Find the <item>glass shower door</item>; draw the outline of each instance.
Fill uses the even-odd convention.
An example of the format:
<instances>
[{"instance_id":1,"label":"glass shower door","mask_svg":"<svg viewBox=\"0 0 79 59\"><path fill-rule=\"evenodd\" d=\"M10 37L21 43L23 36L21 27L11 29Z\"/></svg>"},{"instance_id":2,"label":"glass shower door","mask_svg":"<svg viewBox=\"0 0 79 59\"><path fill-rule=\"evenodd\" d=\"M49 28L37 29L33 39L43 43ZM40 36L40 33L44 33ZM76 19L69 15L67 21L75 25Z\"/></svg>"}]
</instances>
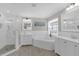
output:
<instances>
[{"instance_id":1,"label":"glass shower door","mask_svg":"<svg viewBox=\"0 0 79 59\"><path fill-rule=\"evenodd\" d=\"M16 33L14 29L13 31L13 27L11 22L6 22L8 21L4 22L1 22L2 25L0 25L1 26L0 33L0 55L3 55L8 52L13 50L14 48L15 50L15 45Z\"/></svg>"}]
</instances>

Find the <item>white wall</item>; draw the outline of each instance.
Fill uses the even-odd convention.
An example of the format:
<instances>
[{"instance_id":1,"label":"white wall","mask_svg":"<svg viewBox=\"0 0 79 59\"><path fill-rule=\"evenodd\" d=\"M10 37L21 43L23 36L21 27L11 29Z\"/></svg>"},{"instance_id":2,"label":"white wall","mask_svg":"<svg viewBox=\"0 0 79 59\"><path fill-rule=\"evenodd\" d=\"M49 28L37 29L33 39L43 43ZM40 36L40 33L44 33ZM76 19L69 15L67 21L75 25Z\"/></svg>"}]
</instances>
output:
<instances>
[{"instance_id":1,"label":"white wall","mask_svg":"<svg viewBox=\"0 0 79 59\"><path fill-rule=\"evenodd\" d=\"M44 40L49 39L48 30L48 24L47 20L43 19L35 18L33 18L32 23L33 21L32 25L33 23L33 28L32 35L33 39L40 40ZM34 24L34 22L38 22L36 21L40 22L44 22L45 24L45 26L41 27L37 26L39 27L35 27Z\"/></svg>"},{"instance_id":2,"label":"white wall","mask_svg":"<svg viewBox=\"0 0 79 59\"><path fill-rule=\"evenodd\" d=\"M32 34L32 38L38 40L48 40L49 38L48 32L46 31L33 31Z\"/></svg>"}]
</instances>

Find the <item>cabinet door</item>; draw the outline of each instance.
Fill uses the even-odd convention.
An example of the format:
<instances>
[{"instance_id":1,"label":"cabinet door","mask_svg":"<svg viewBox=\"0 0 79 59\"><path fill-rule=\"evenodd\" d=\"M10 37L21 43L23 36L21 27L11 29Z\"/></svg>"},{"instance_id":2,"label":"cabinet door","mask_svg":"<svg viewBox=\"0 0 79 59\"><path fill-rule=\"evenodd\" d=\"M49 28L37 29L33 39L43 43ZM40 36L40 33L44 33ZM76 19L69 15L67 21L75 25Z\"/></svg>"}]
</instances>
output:
<instances>
[{"instance_id":1,"label":"cabinet door","mask_svg":"<svg viewBox=\"0 0 79 59\"><path fill-rule=\"evenodd\" d=\"M61 52L61 43L59 42L61 42L59 38L55 40L55 53L58 53L60 56Z\"/></svg>"},{"instance_id":2,"label":"cabinet door","mask_svg":"<svg viewBox=\"0 0 79 59\"><path fill-rule=\"evenodd\" d=\"M59 55L66 56L73 56L74 54L74 43L70 41L63 39L56 39L55 46L55 52L59 54Z\"/></svg>"},{"instance_id":3,"label":"cabinet door","mask_svg":"<svg viewBox=\"0 0 79 59\"><path fill-rule=\"evenodd\" d=\"M59 55L63 55L64 51L64 47L65 48L63 41L64 42L62 39L58 38L57 40L56 38L55 45L55 52L59 54Z\"/></svg>"},{"instance_id":4,"label":"cabinet door","mask_svg":"<svg viewBox=\"0 0 79 59\"><path fill-rule=\"evenodd\" d=\"M62 40L62 49L61 53L63 54L60 55L65 56L67 55L67 41L63 39Z\"/></svg>"},{"instance_id":5,"label":"cabinet door","mask_svg":"<svg viewBox=\"0 0 79 59\"><path fill-rule=\"evenodd\" d=\"M67 41L66 46L66 56L74 56L74 43L71 41Z\"/></svg>"},{"instance_id":6,"label":"cabinet door","mask_svg":"<svg viewBox=\"0 0 79 59\"><path fill-rule=\"evenodd\" d=\"M74 54L75 56L79 56L79 43L74 43L75 50L73 51L75 51Z\"/></svg>"},{"instance_id":7,"label":"cabinet door","mask_svg":"<svg viewBox=\"0 0 79 59\"><path fill-rule=\"evenodd\" d=\"M63 43L62 50L63 48L62 52L62 56L74 56L74 43L73 42L68 40L62 39L62 45Z\"/></svg>"}]
</instances>

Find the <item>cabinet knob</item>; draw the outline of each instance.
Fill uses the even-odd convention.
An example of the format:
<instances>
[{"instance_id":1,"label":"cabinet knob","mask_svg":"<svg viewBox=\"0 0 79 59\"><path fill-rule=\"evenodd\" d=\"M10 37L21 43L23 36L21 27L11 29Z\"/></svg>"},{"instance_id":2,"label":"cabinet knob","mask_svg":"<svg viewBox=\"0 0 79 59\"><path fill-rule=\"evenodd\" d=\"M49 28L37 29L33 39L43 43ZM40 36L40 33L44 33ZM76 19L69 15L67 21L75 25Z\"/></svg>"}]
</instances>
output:
<instances>
[{"instance_id":1,"label":"cabinet knob","mask_svg":"<svg viewBox=\"0 0 79 59\"><path fill-rule=\"evenodd\" d=\"M77 45L74 46L77 47Z\"/></svg>"}]
</instances>

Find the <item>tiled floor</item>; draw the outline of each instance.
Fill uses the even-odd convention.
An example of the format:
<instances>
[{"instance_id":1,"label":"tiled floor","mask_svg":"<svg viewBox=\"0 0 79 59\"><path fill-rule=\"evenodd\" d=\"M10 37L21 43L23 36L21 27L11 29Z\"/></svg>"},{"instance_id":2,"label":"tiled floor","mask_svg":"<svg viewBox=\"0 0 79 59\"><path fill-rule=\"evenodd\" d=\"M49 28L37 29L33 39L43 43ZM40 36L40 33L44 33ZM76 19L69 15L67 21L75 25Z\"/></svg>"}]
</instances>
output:
<instances>
[{"instance_id":1,"label":"tiled floor","mask_svg":"<svg viewBox=\"0 0 79 59\"><path fill-rule=\"evenodd\" d=\"M0 50L0 55L1 55L10 51L14 49L15 49L15 45L7 45L1 49Z\"/></svg>"},{"instance_id":2,"label":"tiled floor","mask_svg":"<svg viewBox=\"0 0 79 59\"><path fill-rule=\"evenodd\" d=\"M20 49L13 53L7 56L58 56L53 52L55 51L51 51L39 48L31 46L22 46Z\"/></svg>"}]
</instances>

